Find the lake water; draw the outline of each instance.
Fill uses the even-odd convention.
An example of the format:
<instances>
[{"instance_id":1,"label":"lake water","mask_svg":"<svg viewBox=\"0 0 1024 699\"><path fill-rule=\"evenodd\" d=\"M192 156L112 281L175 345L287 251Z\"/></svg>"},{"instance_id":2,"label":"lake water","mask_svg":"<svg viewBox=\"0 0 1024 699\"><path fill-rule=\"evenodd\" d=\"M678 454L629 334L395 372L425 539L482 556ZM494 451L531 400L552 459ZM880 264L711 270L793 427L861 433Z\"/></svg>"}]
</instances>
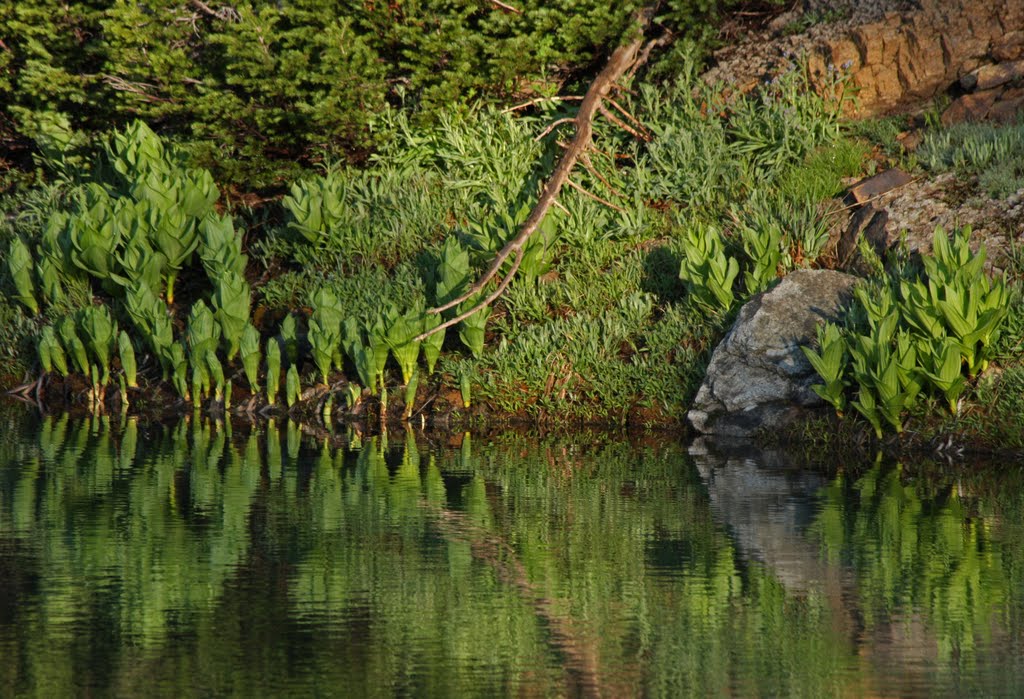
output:
<instances>
[{"instance_id":1,"label":"lake water","mask_svg":"<svg viewBox=\"0 0 1024 699\"><path fill-rule=\"evenodd\" d=\"M290 425L242 428L197 421L145 426L118 418L79 420L7 411L0 420L0 694L34 696L652 696L907 697L1024 695L1024 479L1017 464L998 464L969 476L946 464L845 463L828 470L801 470L780 454L715 454L664 435L494 436L402 435L322 441Z\"/></svg>"}]
</instances>

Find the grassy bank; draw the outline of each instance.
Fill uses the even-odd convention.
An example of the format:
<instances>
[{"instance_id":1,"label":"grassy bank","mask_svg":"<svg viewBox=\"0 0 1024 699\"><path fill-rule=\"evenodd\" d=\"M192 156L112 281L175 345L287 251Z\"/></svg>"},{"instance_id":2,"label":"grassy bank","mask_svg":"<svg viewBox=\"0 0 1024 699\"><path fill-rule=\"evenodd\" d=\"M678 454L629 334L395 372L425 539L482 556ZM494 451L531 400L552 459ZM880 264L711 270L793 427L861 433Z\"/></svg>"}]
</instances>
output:
<instances>
[{"instance_id":1,"label":"grassy bank","mask_svg":"<svg viewBox=\"0 0 1024 699\"><path fill-rule=\"evenodd\" d=\"M274 411L314 419L432 416L459 419L520 419L552 423L678 424L696 392L711 351L743 302L794 268L832 265L827 242L843 183L897 160L924 175L954 168L979 196L1006 178L986 173L1015 166L1016 146L974 146L975 138L934 129L914 160L888 148L894 121L849 126L839 118L844 85L838 74L832 95L813 95L799 68L751 95L727 98L721 86L704 85L696 52L676 47L659 71L633 78L612 115L596 121L594 147L528 247L520 273L498 303L422 344L413 338L440 320L426 310L462 293L524 221L568 134L576 102L552 97L519 109L458 106L425 124L405 110L382 106L374 120L386 137L359 168L340 163L294 179L284 197L263 201L234 197L190 148L177 147L139 122L95 139L91 150L70 139L66 148L36 153L47 183L18 189L4 198L0 242L6 255L0 315L0 353L9 385L48 375L39 392L47 402L118 411L127 399L138 409ZM962 358L956 373L964 379L950 418L941 418L943 403L923 378L916 394L869 421L889 430L910 421L937 430L1014 424L1013 381L1020 381L1021 269L1014 256L1006 262L1006 316L985 344L985 358L1004 369L999 378ZM898 256L874 267L876 289L888 285L899 303L899 283L921 278L921 264ZM832 389L863 405L866 381L849 373ZM983 144L1016 132L1013 128L976 135ZM869 427L847 409L857 434ZM866 320L850 318L851 334Z\"/></svg>"},{"instance_id":2,"label":"grassy bank","mask_svg":"<svg viewBox=\"0 0 1024 699\"><path fill-rule=\"evenodd\" d=\"M266 376L281 375L274 400L295 406L311 386L320 411L327 396L357 412L369 397L402 401L410 382L420 381L422 396L458 394L463 408L482 405L490 412L539 419L621 422L631 418L661 421L680 418L701 377L703 363L738 302L794 266L812 264L827 238L817 205L860 168L861 148L841 135L836 104L809 94L798 71L760 94L728 103L717 88L700 86L692 60L671 84L636 83L622 106L644 129L631 134L609 119L596 124L595 150L530 245L520 274L497 306L464 322L433 348L410 341L433 318L423 310L455 296L469 284L524 219L558 152L564 130L547 128L572 113L573 104L553 99L531 110L450 113L435 127L416 127L400 112L391 112L389 130L397 136L362 169L338 168L297 181L279 204L225 211L207 170L198 169L142 125L116 133L90 162L86 181L72 177L9 203L5 248L25 261L6 276L11 298L23 297L23 307L4 309L11 319L12 374L39 371L30 349L46 331L63 345L70 374L99 375L100 394L118 372L113 326L127 331L144 380L174 385L181 396L222 396L232 382L236 406L248 393L267 403ZM724 286L704 274L728 254L744 255L751 269ZM97 307L109 310L98 338L92 337ZM72 329L87 350L77 366ZM767 250L757 236L762 226L772 230ZM251 354L262 358L251 371L243 362Z\"/></svg>"}]
</instances>

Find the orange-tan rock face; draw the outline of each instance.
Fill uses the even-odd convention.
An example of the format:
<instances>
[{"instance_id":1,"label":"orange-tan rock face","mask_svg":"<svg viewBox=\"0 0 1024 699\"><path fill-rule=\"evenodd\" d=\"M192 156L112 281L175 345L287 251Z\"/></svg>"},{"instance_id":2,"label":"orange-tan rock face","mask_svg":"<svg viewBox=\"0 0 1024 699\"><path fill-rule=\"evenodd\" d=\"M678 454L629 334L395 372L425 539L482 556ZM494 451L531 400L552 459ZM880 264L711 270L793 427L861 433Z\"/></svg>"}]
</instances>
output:
<instances>
[{"instance_id":1,"label":"orange-tan rock face","mask_svg":"<svg viewBox=\"0 0 1024 699\"><path fill-rule=\"evenodd\" d=\"M1024 54L1024 0L921 0L917 8L888 12L879 19L865 23L848 22L812 28L801 36L755 36L750 42L724 50L717 57L720 63L705 76L709 80L724 80L743 92L779 73L792 68L794 56L806 55L811 78L820 90L828 90L840 73L848 76L850 85L856 90L857 101L850 103L851 115L861 117L895 112L912 107L954 86L978 96L963 107L969 118L1015 114L1020 104L1018 98Z\"/></svg>"},{"instance_id":2,"label":"orange-tan rock face","mask_svg":"<svg viewBox=\"0 0 1024 699\"><path fill-rule=\"evenodd\" d=\"M886 113L933 96L980 70L982 80L993 80L996 76L1013 72L1013 66L1000 67L993 63L997 56L1011 56L1023 47L1021 32L1024 27L1024 0L992 0L985 2L970 0L924 0L921 10L907 13L889 13L880 21L854 28L844 37L829 40L817 46L809 58L809 67L815 80L822 84L829 79L829 66L848 65L853 86L857 89L857 115Z\"/></svg>"}]
</instances>

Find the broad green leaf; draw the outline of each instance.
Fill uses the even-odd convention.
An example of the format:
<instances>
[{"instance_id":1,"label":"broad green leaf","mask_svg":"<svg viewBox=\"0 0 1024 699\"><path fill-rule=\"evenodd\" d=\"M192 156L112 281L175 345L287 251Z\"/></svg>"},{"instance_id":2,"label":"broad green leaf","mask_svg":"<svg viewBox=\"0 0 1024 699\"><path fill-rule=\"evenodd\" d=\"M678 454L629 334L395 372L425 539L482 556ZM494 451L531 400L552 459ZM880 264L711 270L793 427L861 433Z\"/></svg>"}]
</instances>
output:
<instances>
[{"instance_id":1,"label":"broad green leaf","mask_svg":"<svg viewBox=\"0 0 1024 699\"><path fill-rule=\"evenodd\" d=\"M33 266L32 257L28 248L20 238L16 236L10 240L7 263L9 273L14 283L17 294L15 298L34 314L39 313L39 305L35 295L35 288L31 274Z\"/></svg>"}]
</instances>

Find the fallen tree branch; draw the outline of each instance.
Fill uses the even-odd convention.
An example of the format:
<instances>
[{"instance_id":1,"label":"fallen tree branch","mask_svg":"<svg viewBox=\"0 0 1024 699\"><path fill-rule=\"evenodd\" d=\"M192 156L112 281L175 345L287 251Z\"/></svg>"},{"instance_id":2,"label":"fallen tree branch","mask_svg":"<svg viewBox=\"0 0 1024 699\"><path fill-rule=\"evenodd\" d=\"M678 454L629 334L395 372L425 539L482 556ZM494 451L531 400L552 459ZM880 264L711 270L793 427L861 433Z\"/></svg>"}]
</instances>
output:
<instances>
[{"instance_id":1,"label":"fallen tree branch","mask_svg":"<svg viewBox=\"0 0 1024 699\"><path fill-rule=\"evenodd\" d=\"M628 71L627 75L632 78L640 68L647 63L652 52L655 48L659 48L668 44L675 38L674 34L670 31L666 29L662 35L648 42L641 51L637 59Z\"/></svg>"},{"instance_id":2,"label":"fallen tree branch","mask_svg":"<svg viewBox=\"0 0 1024 699\"><path fill-rule=\"evenodd\" d=\"M602 104L600 108L600 113L611 122L620 128L634 136L637 139L646 141L649 140L645 135L628 125L613 114Z\"/></svg>"},{"instance_id":3,"label":"fallen tree branch","mask_svg":"<svg viewBox=\"0 0 1024 699\"><path fill-rule=\"evenodd\" d=\"M562 118L555 121L550 124L539 134L534 139L534 141L540 141L554 130L554 129L563 124L575 122L574 118L566 117L568 118Z\"/></svg>"},{"instance_id":4,"label":"fallen tree branch","mask_svg":"<svg viewBox=\"0 0 1024 699\"><path fill-rule=\"evenodd\" d=\"M219 20L235 22L240 21L241 17L239 13L232 7L226 5L219 10L215 10L201 0L191 0L190 4L209 16Z\"/></svg>"},{"instance_id":5,"label":"fallen tree branch","mask_svg":"<svg viewBox=\"0 0 1024 699\"><path fill-rule=\"evenodd\" d=\"M634 124L635 127L643 133L642 141L650 141L651 137L649 132L645 125L641 122L614 99L608 98L606 101L614 107L630 121Z\"/></svg>"},{"instance_id":6,"label":"fallen tree branch","mask_svg":"<svg viewBox=\"0 0 1024 699\"><path fill-rule=\"evenodd\" d=\"M538 104L557 101L580 101L585 98L582 96L576 96L568 95L566 96L542 97L535 98L502 110L502 113L509 113L522 110Z\"/></svg>"},{"instance_id":7,"label":"fallen tree branch","mask_svg":"<svg viewBox=\"0 0 1024 699\"><path fill-rule=\"evenodd\" d=\"M467 318L493 302L507 287L522 261L525 243L535 233L547 212L556 199L577 161L591 144L594 118L616 83L634 63L644 43L644 34L653 14L653 8L648 7L638 13L629 41L614 50L606 65L590 85L574 120L576 132L544 187L536 204L516 235L499 251L483 275L465 293L443 305L430 309L428 313L437 314L454 307L477 295L496 277L502 266L509 258L514 256L512 265L497 289L467 311L458 315L419 335L415 340L421 341Z\"/></svg>"},{"instance_id":8,"label":"fallen tree branch","mask_svg":"<svg viewBox=\"0 0 1024 699\"><path fill-rule=\"evenodd\" d=\"M615 196L620 198L624 198L624 195L617 189L602 175L600 173L592 163L589 153L586 153L582 155L580 159L586 169L599 181Z\"/></svg>"},{"instance_id":9,"label":"fallen tree branch","mask_svg":"<svg viewBox=\"0 0 1024 699\"><path fill-rule=\"evenodd\" d=\"M159 89L158 86L152 84L139 82L131 82L119 76L106 74L101 76L104 83L114 90L120 92L125 92L137 95L149 102L168 103L176 103L176 100L159 96L147 92L145 88Z\"/></svg>"},{"instance_id":10,"label":"fallen tree branch","mask_svg":"<svg viewBox=\"0 0 1024 699\"><path fill-rule=\"evenodd\" d=\"M520 15L522 14L522 10L507 4L498 0L490 0L491 3L496 6L507 11Z\"/></svg>"},{"instance_id":11,"label":"fallen tree branch","mask_svg":"<svg viewBox=\"0 0 1024 699\"><path fill-rule=\"evenodd\" d=\"M572 180L567 178L566 184L577 190L582 194L601 204L619 212L624 212L625 209L591 192Z\"/></svg>"}]
</instances>

